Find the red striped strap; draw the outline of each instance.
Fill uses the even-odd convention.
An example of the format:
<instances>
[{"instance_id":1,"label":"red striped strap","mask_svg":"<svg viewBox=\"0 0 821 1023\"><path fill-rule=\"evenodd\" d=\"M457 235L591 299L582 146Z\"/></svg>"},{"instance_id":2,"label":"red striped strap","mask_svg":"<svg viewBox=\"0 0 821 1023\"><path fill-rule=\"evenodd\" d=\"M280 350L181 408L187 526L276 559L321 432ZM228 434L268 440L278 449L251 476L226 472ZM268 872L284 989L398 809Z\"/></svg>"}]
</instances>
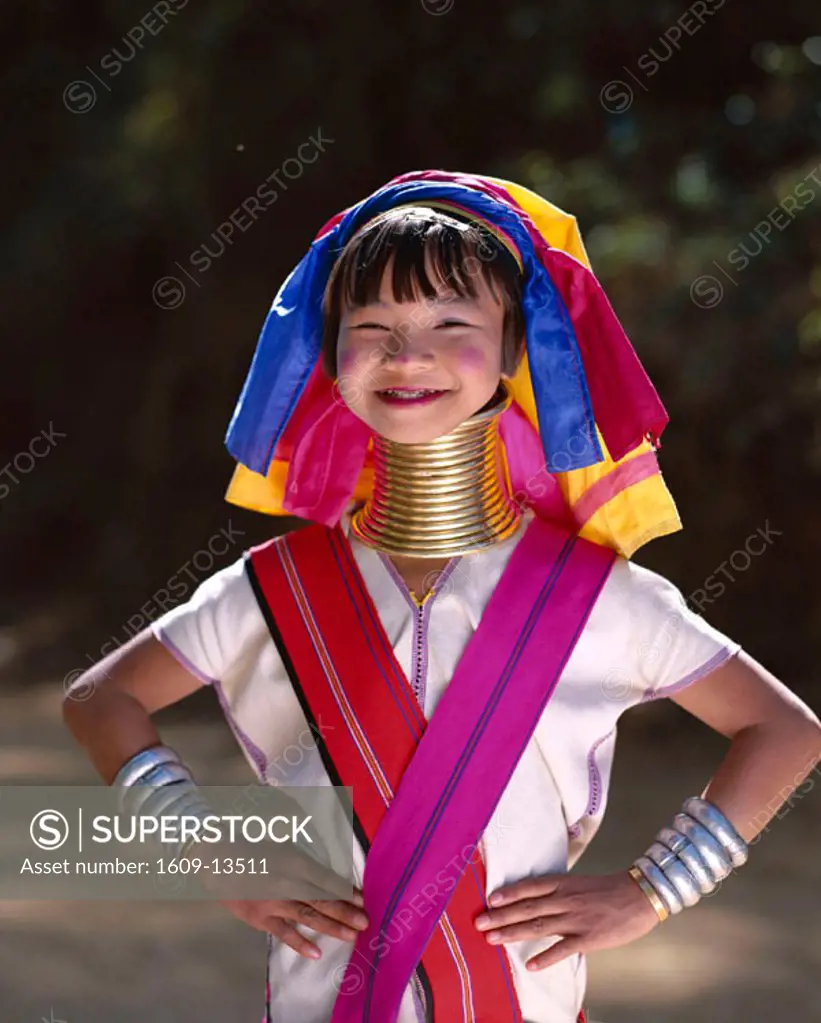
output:
<instances>
[{"instance_id":1,"label":"red striped strap","mask_svg":"<svg viewBox=\"0 0 821 1023\"><path fill-rule=\"evenodd\" d=\"M354 792L354 829L367 854L424 730L425 720L390 644L343 533L313 525L252 550L248 573L306 717L313 724L319 750L333 784L351 786ZM486 906L484 864L476 853L456 886L423 954L416 973L426 1006L426 1019L441 1023L522 1023L506 952L489 945L472 922ZM391 942L400 941L410 921L396 920L372 946L382 955L390 955ZM354 988L358 970L364 978L369 961L361 954L350 962L345 982ZM421 893L416 907L421 915L432 912L431 901ZM368 910L366 873L365 906Z\"/></svg>"}]
</instances>

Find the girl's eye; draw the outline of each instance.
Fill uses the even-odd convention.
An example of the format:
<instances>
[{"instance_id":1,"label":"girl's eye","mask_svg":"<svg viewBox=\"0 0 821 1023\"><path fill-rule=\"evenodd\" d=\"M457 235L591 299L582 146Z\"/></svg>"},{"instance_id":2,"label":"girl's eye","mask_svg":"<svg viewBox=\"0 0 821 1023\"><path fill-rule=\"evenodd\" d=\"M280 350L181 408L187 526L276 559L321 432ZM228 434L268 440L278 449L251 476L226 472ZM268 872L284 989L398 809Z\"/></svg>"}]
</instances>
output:
<instances>
[{"instance_id":1,"label":"girl's eye","mask_svg":"<svg viewBox=\"0 0 821 1023\"><path fill-rule=\"evenodd\" d=\"M356 330L367 329L374 329L388 331L390 328L383 324L367 321L369 322L364 322L353 325L352 329Z\"/></svg>"},{"instance_id":2,"label":"girl's eye","mask_svg":"<svg viewBox=\"0 0 821 1023\"><path fill-rule=\"evenodd\" d=\"M436 329L460 328L465 328L469 327L469 324L463 321L455 320L447 320L437 324Z\"/></svg>"}]
</instances>

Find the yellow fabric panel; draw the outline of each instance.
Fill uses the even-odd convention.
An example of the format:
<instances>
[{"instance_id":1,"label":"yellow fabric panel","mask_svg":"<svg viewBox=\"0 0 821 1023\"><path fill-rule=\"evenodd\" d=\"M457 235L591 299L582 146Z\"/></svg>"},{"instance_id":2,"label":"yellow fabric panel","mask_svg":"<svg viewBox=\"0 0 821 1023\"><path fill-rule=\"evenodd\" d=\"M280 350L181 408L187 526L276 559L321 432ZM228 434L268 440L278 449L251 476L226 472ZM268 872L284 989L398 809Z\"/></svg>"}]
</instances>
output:
<instances>
[{"instance_id":1,"label":"yellow fabric panel","mask_svg":"<svg viewBox=\"0 0 821 1023\"><path fill-rule=\"evenodd\" d=\"M654 538L679 531L683 527L673 499L661 475L655 474L627 488L597 511L581 529L579 535L598 544L611 547L624 557L629 558L642 546Z\"/></svg>"},{"instance_id":2,"label":"yellow fabric panel","mask_svg":"<svg viewBox=\"0 0 821 1023\"><path fill-rule=\"evenodd\" d=\"M650 441L645 441L618 462L614 462L610 455L598 428L596 432L604 457L603 461L581 469L555 474L557 480L568 504L572 507L592 485L626 462L642 454L653 451Z\"/></svg>"},{"instance_id":3,"label":"yellow fabric panel","mask_svg":"<svg viewBox=\"0 0 821 1023\"><path fill-rule=\"evenodd\" d=\"M287 463L274 461L271 466L267 477L256 473L241 464L237 463L225 495L225 500L240 507L270 515L282 515L289 514L282 509L285 482L287 475Z\"/></svg>"},{"instance_id":4,"label":"yellow fabric panel","mask_svg":"<svg viewBox=\"0 0 821 1023\"><path fill-rule=\"evenodd\" d=\"M651 538L680 530L681 525L675 503L661 476L657 475L623 490L591 517L581 530L580 535L595 542L612 547L627 558ZM590 269L591 265L584 247L576 218L525 187L506 180L491 178L493 182L506 189L530 217L549 245L570 254ZM597 435L605 460L583 469L554 473L568 504L572 507L592 485L615 470L619 465L653 449L649 442L645 441L616 464L612 459L597 428ZM531 379L525 357L511 382L514 396L534 426L538 429Z\"/></svg>"},{"instance_id":5,"label":"yellow fabric panel","mask_svg":"<svg viewBox=\"0 0 821 1023\"><path fill-rule=\"evenodd\" d=\"M579 535L602 545L611 546L626 557L654 537L678 531L681 525L676 505L660 473L625 488L617 494L584 523ZM571 510L592 486L624 464L641 455L655 451L649 441L644 441L617 463L612 460L601 435L596 431L606 460L585 468L554 475Z\"/></svg>"},{"instance_id":6,"label":"yellow fabric panel","mask_svg":"<svg viewBox=\"0 0 821 1023\"><path fill-rule=\"evenodd\" d=\"M237 464L225 495L225 500L229 503L251 510L271 515L288 515L293 513L285 511L282 506L289 463L281 460L273 460L267 477L256 473L241 464ZM373 469L365 466L355 489L354 499L364 501L371 493L373 482Z\"/></svg>"},{"instance_id":7,"label":"yellow fabric panel","mask_svg":"<svg viewBox=\"0 0 821 1023\"><path fill-rule=\"evenodd\" d=\"M513 199L525 210L549 245L569 254L590 268L590 263L582 241L576 218L525 187L502 179L487 178L492 182L507 190Z\"/></svg>"}]
</instances>

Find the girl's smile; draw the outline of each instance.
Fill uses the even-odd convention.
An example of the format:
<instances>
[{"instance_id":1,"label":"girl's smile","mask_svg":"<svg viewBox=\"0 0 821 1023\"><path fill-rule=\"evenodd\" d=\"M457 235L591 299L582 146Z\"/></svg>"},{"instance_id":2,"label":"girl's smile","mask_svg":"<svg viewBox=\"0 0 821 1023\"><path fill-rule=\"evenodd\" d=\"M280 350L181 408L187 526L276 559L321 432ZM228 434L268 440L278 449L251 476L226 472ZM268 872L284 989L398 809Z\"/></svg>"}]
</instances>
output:
<instances>
[{"instance_id":1,"label":"girl's smile","mask_svg":"<svg viewBox=\"0 0 821 1023\"><path fill-rule=\"evenodd\" d=\"M481 277L475 281L476 298L452 296L443 283L439 297L398 301L393 295L390 264L383 278L377 300L368 305L347 309L341 317L338 356L340 392L353 412L383 438L402 443L424 443L450 432L492 400L502 374L503 307Z\"/></svg>"}]
</instances>

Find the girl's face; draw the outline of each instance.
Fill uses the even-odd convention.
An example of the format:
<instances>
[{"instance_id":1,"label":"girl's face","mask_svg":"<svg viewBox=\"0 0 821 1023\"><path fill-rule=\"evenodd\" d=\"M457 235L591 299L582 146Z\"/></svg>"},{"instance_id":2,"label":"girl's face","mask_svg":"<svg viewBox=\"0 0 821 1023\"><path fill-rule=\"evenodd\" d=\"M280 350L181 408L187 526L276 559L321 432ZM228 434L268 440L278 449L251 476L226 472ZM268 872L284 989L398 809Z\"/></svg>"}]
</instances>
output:
<instances>
[{"instance_id":1,"label":"girl's face","mask_svg":"<svg viewBox=\"0 0 821 1023\"><path fill-rule=\"evenodd\" d=\"M338 387L341 398L354 413L383 438L402 443L424 443L450 432L488 403L499 384L501 375L504 308L479 276L476 280L477 299L459 297L442 286L437 298L397 302L392 295L391 266L387 267L376 303L346 310L341 317L338 341Z\"/></svg>"}]
</instances>

